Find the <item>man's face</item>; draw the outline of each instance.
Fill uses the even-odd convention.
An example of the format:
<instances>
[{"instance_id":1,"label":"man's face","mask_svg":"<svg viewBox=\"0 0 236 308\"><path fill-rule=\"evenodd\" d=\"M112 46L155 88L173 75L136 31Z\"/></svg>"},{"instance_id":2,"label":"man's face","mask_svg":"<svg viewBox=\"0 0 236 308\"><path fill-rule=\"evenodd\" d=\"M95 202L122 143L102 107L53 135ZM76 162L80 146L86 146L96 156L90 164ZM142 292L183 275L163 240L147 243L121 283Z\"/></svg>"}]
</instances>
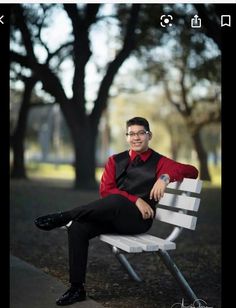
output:
<instances>
[{"instance_id":1,"label":"man's face","mask_svg":"<svg viewBox=\"0 0 236 308\"><path fill-rule=\"evenodd\" d=\"M148 148L149 141L151 138L152 137L151 132L147 133L146 129L141 125L133 125L128 127L128 132L127 130L128 135L127 138L127 142L129 143L131 151L132 150L141 153L147 150Z\"/></svg>"}]
</instances>

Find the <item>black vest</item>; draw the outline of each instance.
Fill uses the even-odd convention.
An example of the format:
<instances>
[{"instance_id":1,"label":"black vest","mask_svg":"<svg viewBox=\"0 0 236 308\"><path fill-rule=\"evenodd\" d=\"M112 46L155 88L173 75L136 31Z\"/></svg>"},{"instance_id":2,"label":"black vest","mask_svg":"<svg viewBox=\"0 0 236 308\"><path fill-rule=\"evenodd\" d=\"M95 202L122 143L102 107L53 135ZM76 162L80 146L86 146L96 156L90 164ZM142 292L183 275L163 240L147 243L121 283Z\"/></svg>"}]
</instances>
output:
<instances>
[{"instance_id":1,"label":"black vest","mask_svg":"<svg viewBox=\"0 0 236 308\"><path fill-rule=\"evenodd\" d=\"M150 192L153 186L156 181L156 167L158 162L162 156L162 155L152 150L150 157L144 162L143 161L137 166L132 166L130 163L130 159L129 152L125 151L114 156L116 171L116 183L118 188L143 199L153 207L157 202L154 200L150 200L149 197Z\"/></svg>"}]
</instances>

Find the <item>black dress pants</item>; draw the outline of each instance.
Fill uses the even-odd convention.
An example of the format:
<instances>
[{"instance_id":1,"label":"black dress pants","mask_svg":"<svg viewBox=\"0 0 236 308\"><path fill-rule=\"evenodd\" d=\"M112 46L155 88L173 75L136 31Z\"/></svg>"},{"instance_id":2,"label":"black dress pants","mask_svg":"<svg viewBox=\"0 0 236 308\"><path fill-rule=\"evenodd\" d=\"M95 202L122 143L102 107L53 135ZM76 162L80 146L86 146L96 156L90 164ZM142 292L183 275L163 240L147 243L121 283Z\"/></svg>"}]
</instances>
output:
<instances>
[{"instance_id":1,"label":"black dress pants","mask_svg":"<svg viewBox=\"0 0 236 308\"><path fill-rule=\"evenodd\" d=\"M69 277L71 283L85 283L86 272L88 252L89 240L101 234L107 233L130 234L137 234L146 232L151 227L153 220L149 219L144 220L141 213L136 205L121 195L116 194L114 195L110 195L102 199L97 200L86 205L81 206L69 211L73 221L68 230L69 258Z\"/></svg>"}]
</instances>

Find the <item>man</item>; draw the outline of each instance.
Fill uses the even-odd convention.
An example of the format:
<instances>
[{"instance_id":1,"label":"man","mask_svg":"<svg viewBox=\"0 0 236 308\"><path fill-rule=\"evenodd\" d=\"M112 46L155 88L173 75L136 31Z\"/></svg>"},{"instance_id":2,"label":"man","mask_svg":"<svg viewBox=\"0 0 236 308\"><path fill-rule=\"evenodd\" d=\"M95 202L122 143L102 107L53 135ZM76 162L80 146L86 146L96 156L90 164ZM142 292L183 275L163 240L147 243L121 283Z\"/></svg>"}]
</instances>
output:
<instances>
[{"instance_id":1,"label":"man","mask_svg":"<svg viewBox=\"0 0 236 308\"><path fill-rule=\"evenodd\" d=\"M176 162L156 152L149 147L149 142L152 137L148 121L140 117L136 117L127 121L126 126L127 130L126 135L130 150L111 156L106 164L101 180L100 187L100 193L101 199L92 202L88 204L73 209L69 211L52 214L40 217L35 220L36 226L43 230L50 230L65 225L71 221L73 222L68 229L69 255L69 274L71 286L56 302L60 306L71 304L78 301L82 301L86 299L86 292L84 287L85 281L89 240L94 237L104 233L135 234L147 232L151 227L155 213L155 206L159 199L162 197L169 182L176 181L181 181L184 177L191 178L197 178L198 174L198 170L193 166Z\"/></svg>"}]
</instances>

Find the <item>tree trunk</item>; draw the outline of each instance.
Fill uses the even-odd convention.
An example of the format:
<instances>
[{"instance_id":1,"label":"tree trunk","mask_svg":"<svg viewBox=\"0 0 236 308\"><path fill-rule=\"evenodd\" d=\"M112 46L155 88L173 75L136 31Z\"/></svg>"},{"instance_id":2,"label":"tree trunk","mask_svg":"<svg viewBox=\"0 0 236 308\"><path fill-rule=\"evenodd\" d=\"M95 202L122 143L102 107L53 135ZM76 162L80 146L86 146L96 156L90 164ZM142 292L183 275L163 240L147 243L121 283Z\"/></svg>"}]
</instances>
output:
<instances>
[{"instance_id":1,"label":"tree trunk","mask_svg":"<svg viewBox=\"0 0 236 308\"><path fill-rule=\"evenodd\" d=\"M13 158L13 163L11 173L11 177L14 178L27 178L26 173L24 161L24 140L23 136L21 136L17 137L18 134L16 134L12 139Z\"/></svg>"},{"instance_id":2,"label":"tree trunk","mask_svg":"<svg viewBox=\"0 0 236 308\"><path fill-rule=\"evenodd\" d=\"M88 189L97 189L98 187L95 176L96 168L95 148L96 136L93 136L91 131L82 131L83 136L78 136L80 141L76 143L75 150L75 188Z\"/></svg>"},{"instance_id":3,"label":"tree trunk","mask_svg":"<svg viewBox=\"0 0 236 308\"><path fill-rule=\"evenodd\" d=\"M211 181L211 179L208 167L207 158L207 154L204 148L201 139L199 130L192 135L192 136L195 147L199 161L200 165L200 177L202 180Z\"/></svg>"},{"instance_id":4,"label":"tree trunk","mask_svg":"<svg viewBox=\"0 0 236 308\"><path fill-rule=\"evenodd\" d=\"M13 135L11 139L11 144L13 152L13 163L11 173L11 177L14 178L27 178L26 174L24 156L24 142L26 131L28 113L31 94L36 82L35 78L30 78L25 80L25 88L22 101L17 124Z\"/></svg>"},{"instance_id":5,"label":"tree trunk","mask_svg":"<svg viewBox=\"0 0 236 308\"><path fill-rule=\"evenodd\" d=\"M72 144L74 149L75 159L74 163L75 177L74 187L84 189L97 189L98 185L95 178L96 165L95 160L95 153L96 141L98 129L98 125L92 125L90 117L86 115L79 112L79 107L75 100L68 103L64 103L60 105L62 111L69 129L70 135L72 140Z\"/></svg>"},{"instance_id":6,"label":"tree trunk","mask_svg":"<svg viewBox=\"0 0 236 308\"><path fill-rule=\"evenodd\" d=\"M77 127L73 129L72 133L73 139L75 158L74 166L75 170L75 178L74 187L81 189L97 189L98 187L95 176L96 168L95 148L96 142L97 132L97 128L93 129L91 125L89 125L89 119L86 119L86 124L82 126L78 124L79 120L76 124Z\"/></svg>"}]
</instances>

